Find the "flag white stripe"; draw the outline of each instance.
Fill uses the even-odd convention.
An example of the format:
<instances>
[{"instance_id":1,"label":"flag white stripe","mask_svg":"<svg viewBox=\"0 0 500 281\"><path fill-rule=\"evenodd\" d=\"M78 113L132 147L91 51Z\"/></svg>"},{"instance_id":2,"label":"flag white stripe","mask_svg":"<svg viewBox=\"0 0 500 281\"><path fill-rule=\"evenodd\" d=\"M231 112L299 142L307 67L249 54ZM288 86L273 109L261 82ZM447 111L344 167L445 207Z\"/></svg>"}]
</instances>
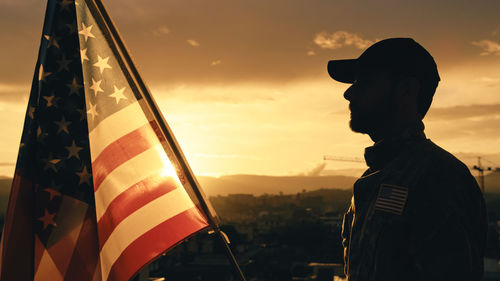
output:
<instances>
[{"instance_id":1,"label":"flag white stripe","mask_svg":"<svg viewBox=\"0 0 500 281\"><path fill-rule=\"evenodd\" d=\"M384 190L385 191L389 192L391 194L406 195L407 193L407 192L395 190L388 190L390 191Z\"/></svg>"},{"instance_id":2,"label":"flag white stripe","mask_svg":"<svg viewBox=\"0 0 500 281\"><path fill-rule=\"evenodd\" d=\"M377 199L377 200L381 200L394 201L404 202L406 201L406 197L402 198L392 197L386 198L380 197L378 198Z\"/></svg>"},{"instance_id":3,"label":"flag white stripe","mask_svg":"<svg viewBox=\"0 0 500 281\"><path fill-rule=\"evenodd\" d=\"M404 199L408 196L404 195L391 194L388 198L403 199Z\"/></svg>"},{"instance_id":4,"label":"flag white stripe","mask_svg":"<svg viewBox=\"0 0 500 281\"><path fill-rule=\"evenodd\" d=\"M106 280L114 263L120 256L123 251L132 243L141 236L158 225L179 214L195 206L184 189L178 188L152 201L148 204L133 213L120 223L114 230L102 248L100 255L101 258L102 280Z\"/></svg>"},{"instance_id":5,"label":"flag white stripe","mask_svg":"<svg viewBox=\"0 0 500 281\"><path fill-rule=\"evenodd\" d=\"M398 209L382 208L377 208L377 210L388 212L400 215L403 211L404 210Z\"/></svg>"},{"instance_id":6,"label":"flag white stripe","mask_svg":"<svg viewBox=\"0 0 500 281\"><path fill-rule=\"evenodd\" d=\"M405 193L401 193L393 192L390 196L405 197L408 195Z\"/></svg>"},{"instance_id":7,"label":"flag white stripe","mask_svg":"<svg viewBox=\"0 0 500 281\"><path fill-rule=\"evenodd\" d=\"M159 144L137 155L124 163L112 171L103 181L95 193L96 215L98 222L111 202L119 195L133 185L153 175L160 175L167 165L172 165L168 162L166 163L162 156L165 153L161 144Z\"/></svg>"},{"instance_id":8,"label":"flag white stripe","mask_svg":"<svg viewBox=\"0 0 500 281\"><path fill-rule=\"evenodd\" d=\"M121 110L109 116L103 120L89 133L91 157L93 162L105 148L119 138L143 126L149 122L145 116L139 102L134 102Z\"/></svg>"},{"instance_id":9,"label":"flag white stripe","mask_svg":"<svg viewBox=\"0 0 500 281\"><path fill-rule=\"evenodd\" d=\"M376 204L376 208L392 208L396 210L402 210L404 206L398 206L386 204L382 204L378 203Z\"/></svg>"},{"instance_id":10,"label":"flag white stripe","mask_svg":"<svg viewBox=\"0 0 500 281\"><path fill-rule=\"evenodd\" d=\"M399 203L388 201L381 201L377 200L376 204L379 205L384 205L398 207L404 207L405 203L403 202L404 203L397 202Z\"/></svg>"}]
</instances>

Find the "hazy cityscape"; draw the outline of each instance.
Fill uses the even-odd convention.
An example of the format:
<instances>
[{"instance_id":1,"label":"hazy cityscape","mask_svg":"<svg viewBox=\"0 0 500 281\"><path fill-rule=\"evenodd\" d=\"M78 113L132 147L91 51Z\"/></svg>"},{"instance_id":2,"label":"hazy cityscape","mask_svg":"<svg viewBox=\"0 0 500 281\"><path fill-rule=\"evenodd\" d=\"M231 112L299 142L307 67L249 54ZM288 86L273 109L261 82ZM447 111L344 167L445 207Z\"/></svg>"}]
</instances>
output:
<instances>
[{"instance_id":1,"label":"hazy cityscape","mask_svg":"<svg viewBox=\"0 0 500 281\"><path fill-rule=\"evenodd\" d=\"M340 235L343 211L348 207L351 197L351 190L345 186L351 178L347 177L270 177L242 175L217 178L200 177L200 181L209 187L210 200L218 214L222 223L222 229L228 236L234 253L248 281L289 280L343 280L343 252ZM135 279L136 281L149 280L218 280L238 280L225 253L222 244L217 236L203 231L177 246L146 267ZM500 172L494 172L484 177L490 191L485 194L489 215L488 245L485 262L485 280L500 280L500 270L499 266L500 254L499 226L500 220ZM258 195L241 193L213 195L214 187L220 190L230 182L234 183L244 179L249 183L257 185L263 180L274 187L266 187L269 192ZM0 206L4 215L11 178L0 179ZM324 187L329 180L332 188ZM288 189L286 185L293 183L293 188ZM300 186L311 186L297 191ZM263 184L254 189L262 188ZM238 191L238 185L233 189Z\"/></svg>"},{"instance_id":2,"label":"hazy cityscape","mask_svg":"<svg viewBox=\"0 0 500 281\"><path fill-rule=\"evenodd\" d=\"M351 191L331 189L310 190L288 195L279 194L255 196L247 194L235 194L209 198L223 221L223 229L229 237L239 262L248 280L343 280L343 251L340 237L342 214L347 207L351 196ZM149 268L151 277L163 277L167 280L236 280L232 274L230 265L218 240L206 234L202 234L192 238L155 262ZM499 280L497 259L500 259L499 226L495 212L490 212L490 230L488 235L487 268L486 280ZM487 194L488 204L493 209L498 210L500 206L500 194Z\"/></svg>"}]
</instances>

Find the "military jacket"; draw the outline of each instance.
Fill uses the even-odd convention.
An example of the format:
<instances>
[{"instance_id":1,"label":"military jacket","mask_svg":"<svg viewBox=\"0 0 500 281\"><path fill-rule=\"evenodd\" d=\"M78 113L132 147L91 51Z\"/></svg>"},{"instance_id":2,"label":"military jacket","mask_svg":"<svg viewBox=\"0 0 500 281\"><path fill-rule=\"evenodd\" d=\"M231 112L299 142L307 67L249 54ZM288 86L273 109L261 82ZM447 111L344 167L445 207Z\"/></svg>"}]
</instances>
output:
<instances>
[{"instance_id":1,"label":"military jacket","mask_svg":"<svg viewBox=\"0 0 500 281\"><path fill-rule=\"evenodd\" d=\"M482 280L487 224L485 206L482 194L474 178L465 165L453 156L430 141L421 131L417 136L392 140L367 148L365 152L365 158L370 168L354 184L350 208L344 216L342 231L342 241L344 248L345 271L348 281L390 281L394 280L423 281L431 280L476 281Z\"/></svg>"}]
</instances>

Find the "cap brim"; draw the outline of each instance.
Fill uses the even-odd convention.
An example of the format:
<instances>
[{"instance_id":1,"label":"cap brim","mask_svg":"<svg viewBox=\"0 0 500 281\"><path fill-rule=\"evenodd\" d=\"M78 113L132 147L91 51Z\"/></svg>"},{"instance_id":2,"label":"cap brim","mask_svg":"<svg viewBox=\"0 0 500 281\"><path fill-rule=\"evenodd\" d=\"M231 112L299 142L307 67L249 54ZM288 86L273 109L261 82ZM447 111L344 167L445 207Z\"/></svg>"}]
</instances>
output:
<instances>
[{"instance_id":1,"label":"cap brim","mask_svg":"<svg viewBox=\"0 0 500 281\"><path fill-rule=\"evenodd\" d=\"M335 80L344 83L352 83L356 80L357 72L357 59L345 59L343 60L333 60L329 61L327 67L329 75Z\"/></svg>"}]
</instances>

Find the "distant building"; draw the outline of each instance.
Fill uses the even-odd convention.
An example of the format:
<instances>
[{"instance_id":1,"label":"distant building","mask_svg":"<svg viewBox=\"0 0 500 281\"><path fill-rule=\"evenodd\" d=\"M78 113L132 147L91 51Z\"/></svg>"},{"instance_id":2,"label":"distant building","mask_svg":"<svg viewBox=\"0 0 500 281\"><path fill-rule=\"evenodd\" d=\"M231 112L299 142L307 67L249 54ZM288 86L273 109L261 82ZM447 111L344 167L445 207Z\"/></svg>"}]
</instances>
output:
<instances>
[{"instance_id":1,"label":"distant building","mask_svg":"<svg viewBox=\"0 0 500 281\"><path fill-rule=\"evenodd\" d=\"M232 204L241 205L246 205L251 206L255 205L256 201L254 195L250 194L230 194L227 196L227 200L229 200Z\"/></svg>"},{"instance_id":2,"label":"distant building","mask_svg":"<svg viewBox=\"0 0 500 281\"><path fill-rule=\"evenodd\" d=\"M259 217L257 221L257 231L261 233L264 232L268 232L272 230L274 230L285 225L285 223L282 217L283 216L276 215L271 213L267 213L260 216Z\"/></svg>"},{"instance_id":3,"label":"distant building","mask_svg":"<svg viewBox=\"0 0 500 281\"><path fill-rule=\"evenodd\" d=\"M324 224L329 225L333 227L337 227L341 225L343 220L343 215L332 212L327 212L319 217L320 221L322 221Z\"/></svg>"},{"instance_id":4,"label":"distant building","mask_svg":"<svg viewBox=\"0 0 500 281\"><path fill-rule=\"evenodd\" d=\"M486 258L484 260L484 276L483 281L487 281L500 280L500 261L496 259Z\"/></svg>"},{"instance_id":5,"label":"distant building","mask_svg":"<svg viewBox=\"0 0 500 281\"><path fill-rule=\"evenodd\" d=\"M311 262L307 264L301 263L297 263L293 264L291 270L292 276L292 280L297 281L330 281L334 280L337 281L345 280L345 276L343 270L343 264L331 263Z\"/></svg>"}]
</instances>

